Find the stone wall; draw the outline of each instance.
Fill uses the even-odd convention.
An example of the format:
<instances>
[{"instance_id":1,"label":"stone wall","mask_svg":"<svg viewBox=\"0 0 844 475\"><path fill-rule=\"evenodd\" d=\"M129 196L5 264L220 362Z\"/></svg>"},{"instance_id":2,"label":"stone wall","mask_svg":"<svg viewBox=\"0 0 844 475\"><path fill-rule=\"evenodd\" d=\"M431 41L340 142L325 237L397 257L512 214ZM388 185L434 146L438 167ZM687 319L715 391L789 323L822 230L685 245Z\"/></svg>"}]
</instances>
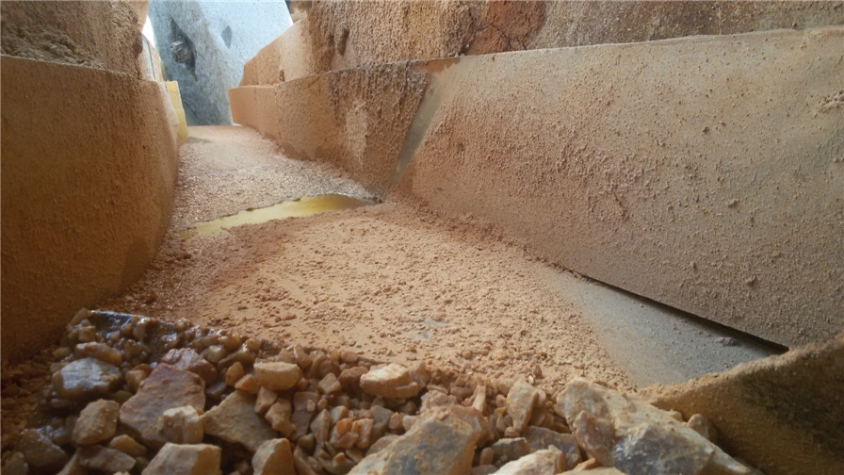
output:
<instances>
[{"instance_id":1,"label":"stone wall","mask_svg":"<svg viewBox=\"0 0 844 475\"><path fill-rule=\"evenodd\" d=\"M64 326L79 308L120 292L142 275L164 235L174 195L177 153L176 136L178 122L164 83L141 79L138 56L143 49L132 8L122 2L45 2L19 4L3 1L3 52L23 57L2 56L2 359L19 359L57 341ZM7 33L29 40L18 42L18 49L6 48Z\"/></svg>"}]
</instances>

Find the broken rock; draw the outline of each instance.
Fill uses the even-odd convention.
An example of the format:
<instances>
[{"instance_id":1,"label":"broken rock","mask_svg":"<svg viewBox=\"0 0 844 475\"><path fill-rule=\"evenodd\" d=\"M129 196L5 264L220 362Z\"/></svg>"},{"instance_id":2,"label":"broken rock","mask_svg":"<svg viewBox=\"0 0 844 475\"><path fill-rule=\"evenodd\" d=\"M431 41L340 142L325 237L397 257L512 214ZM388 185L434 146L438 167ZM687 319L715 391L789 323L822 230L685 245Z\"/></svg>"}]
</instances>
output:
<instances>
[{"instance_id":1,"label":"broken rock","mask_svg":"<svg viewBox=\"0 0 844 475\"><path fill-rule=\"evenodd\" d=\"M255 475L294 474L294 463L290 443L287 439L275 439L264 442L255 453L252 460L252 465Z\"/></svg>"},{"instance_id":2,"label":"broken rock","mask_svg":"<svg viewBox=\"0 0 844 475\"><path fill-rule=\"evenodd\" d=\"M517 429L520 434L527 426L531 418L534 407L540 395L538 389L523 381L518 381L510 390L507 396L506 409L513 421L513 427Z\"/></svg>"},{"instance_id":3,"label":"broken rock","mask_svg":"<svg viewBox=\"0 0 844 475\"><path fill-rule=\"evenodd\" d=\"M219 447L206 444L180 445L167 443L143 471L141 475L221 475L220 467L222 451Z\"/></svg>"},{"instance_id":4,"label":"broken rock","mask_svg":"<svg viewBox=\"0 0 844 475\"><path fill-rule=\"evenodd\" d=\"M24 456L27 463L32 467L40 470L55 472L59 470L69 461L69 456L50 440L51 439L39 430L31 429L27 429L22 432L18 443L17 448Z\"/></svg>"},{"instance_id":5,"label":"broken rock","mask_svg":"<svg viewBox=\"0 0 844 475\"><path fill-rule=\"evenodd\" d=\"M120 422L132 431L145 443L157 447L162 445L167 441L158 431L158 420L166 410L186 406L190 406L199 411L203 410L205 402L204 382L198 375L167 364L159 364L141 386L136 394L126 401L120 409L119 418Z\"/></svg>"},{"instance_id":6,"label":"broken rock","mask_svg":"<svg viewBox=\"0 0 844 475\"><path fill-rule=\"evenodd\" d=\"M419 385L413 381L409 372L404 366L394 363L379 368L373 369L360 377L360 387L365 393L386 398L406 398L416 396L420 389Z\"/></svg>"},{"instance_id":7,"label":"broken rock","mask_svg":"<svg viewBox=\"0 0 844 475\"><path fill-rule=\"evenodd\" d=\"M560 450L566 456L566 470L572 470L581 460L580 451L574 436L570 434L564 434L540 427L533 426L529 426L522 434L529 444L531 451L534 452L552 446Z\"/></svg>"},{"instance_id":8,"label":"broken rock","mask_svg":"<svg viewBox=\"0 0 844 475\"><path fill-rule=\"evenodd\" d=\"M52 376L52 382L58 396L72 401L90 400L107 394L117 389L123 380L122 374L119 368L115 366L91 357L76 360L66 365Z\"/></svg>"},{"instance_id":9,"label":"broken rock","mask_svg":"<svg viewBox=\"0 0 844 475\"><path fill-rule=\"evenodd\" d=\"M117 426L117 420L120 405L116 402L103 399L90 403L81 411L74 428L72 435L72 441L79 445L93 445L111 438L115 433Z\"/></svg>"},{"instance_id":10,"label":"broken rock","mask_svg":"<svg viewBox=\"0 0 844 475\"><path fill-rule=\"evenodd\" d=\"M90 446L81 448L79 454L79 462L83 467L108 473L127 472L133 468L136 462L134 458L120 451L99 446Z\"/></svg>"},{"instance_id":11,"label":"broken rock","mask_svg":"<svg viewBox=\"0 0 844 475\"><path fill-rule=\"evenodd\" d=\"M173 349L163 356L160 362L168 364L180 369L194 373L201 377L207 384L213 384L217 378L217 371L213 364L212 364L193 350L189 348L183 348L179 349Z\"/></svg>"},{"instance_id":12,"label":"broken rock","mask_svg":"<svg viewBox=\"0 0 844 475\"><path fill-rule=\"evenodd\" d=\"M554 475L565 470L566 464L565 455L560 451L554 447L534 452L519 459L508 463L501 467L495 474L504 475Z\"/></svg>"},{"instance_id":13,"label":"broken rock","mask_svg":"<svg viewBox=\"0 0 844 475\"><path fill-rule=\"evenodd\" d=\"M387 475L403 473L449 475L456 475L470 473L475 446L474 434L471 427L447 410L439 409L431 412L417 422L410 431L376 453L369 455L353 468L349 475Z\"/></svg>"},{"instance_id":14,"label":"broken rock","mask_svg":"<svg viewBox=\"0 0 844 475\"><path fill-rule=\"evenodd\" d=\"M183 406L176 408L172 408L165 411L159 420L159 434L168 442L179 444L195 444L201 442L203 437L204 432L203 425L198 412L193 406Z\"/></svg>"},{"instance_id":15,"label":"broken rock","mask_svg":"<svg viewBox=\"0 0 844 475\"><path fill-rule=\"evenodd\" d=\"M236 390L219 404L202 416L201 420L204 426L205 433L219 437L224 440L234 443L240 443L250 451L255 452L265 441L276 438L277 435L265 418L254 412L255 397L243 391Z\"/></svg>"},{"instance_id":16,"label":"broken rock","mask_svg":"<svg viewBox=\"0 0 844 475\"><path fill-rule=\"evenodd\" d=\"M294 387L302 376L302 372L298 365L279 361L280 362L261 362L255 363L254 368L256 376L260 385L275 391L283 391Z\"/></svg>"}]
</instances>

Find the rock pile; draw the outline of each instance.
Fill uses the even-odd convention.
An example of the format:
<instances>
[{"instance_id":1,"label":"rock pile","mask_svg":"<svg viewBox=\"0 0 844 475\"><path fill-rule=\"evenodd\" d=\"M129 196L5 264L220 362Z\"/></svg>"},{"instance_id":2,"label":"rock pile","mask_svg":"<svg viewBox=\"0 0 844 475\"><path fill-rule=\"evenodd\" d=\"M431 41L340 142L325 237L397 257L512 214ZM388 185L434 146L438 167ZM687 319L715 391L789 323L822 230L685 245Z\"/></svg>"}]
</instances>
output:
<instances>
[{"instance_id":1,"label":"rock pile","mask_svg":"<svg viewBox=\"0 0 844 475\"><path fill-rule=\"evenodd\" d=\"M751 474L750 470L713 445L714 428L698 414L685 423L681 417L583 379L576 379L553 397L523 381L511 385L435 371L420 363L407 367L399 364L377 365L353 353L286 346L178 323L172 324L142 317L82 312L74 319L51 367L51 377L36 415L2 468L4 474L46 473L75 474L98 473L141 474L339 475L402 474L550 474L587 470L597 474Z\"/></svg>"}]
</instances>

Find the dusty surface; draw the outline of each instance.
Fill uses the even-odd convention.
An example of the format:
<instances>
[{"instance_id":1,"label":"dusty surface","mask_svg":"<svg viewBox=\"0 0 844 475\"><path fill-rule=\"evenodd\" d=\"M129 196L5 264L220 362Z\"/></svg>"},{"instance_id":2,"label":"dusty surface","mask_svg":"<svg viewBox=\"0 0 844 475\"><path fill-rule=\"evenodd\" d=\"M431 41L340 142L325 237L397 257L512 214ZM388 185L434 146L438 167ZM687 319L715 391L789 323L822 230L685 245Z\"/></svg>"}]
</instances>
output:
<instances>
[{"instance_id":1,"label":"dusty surface","mask_svg":"<svg viewBox=\"0 0 844 475\"><path fill-rule=\"evenodd\" d=\"M222 127L189 127L189 139L180 149L180 171L176 191L174 213L170 224L172 229L178 231L202 222L232 214L251 207L256 208L294 199L304 196L312 196L330 193L338 193L363 199L372 197L361 185L342 176L336 169L313 162L304 162L290 159L280 153L272 142L260 139L258 133L247 127Z\"/></svg>"}]
</instances>

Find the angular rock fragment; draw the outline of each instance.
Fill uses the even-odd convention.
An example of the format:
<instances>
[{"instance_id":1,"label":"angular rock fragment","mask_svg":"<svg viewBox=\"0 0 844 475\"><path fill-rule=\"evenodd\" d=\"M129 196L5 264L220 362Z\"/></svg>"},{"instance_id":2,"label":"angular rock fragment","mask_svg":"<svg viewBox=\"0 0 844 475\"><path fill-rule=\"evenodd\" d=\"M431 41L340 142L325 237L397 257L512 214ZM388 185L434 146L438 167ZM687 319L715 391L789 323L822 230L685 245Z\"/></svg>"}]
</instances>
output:
<instances>
[{"instance_id":1,"label":"angular rock fragment","mask_svg":"<svg viewBox=\"0 0 844 475\"><path fill-rule=\"evenodd\" d=\"M566 462L564 454L554 447L534 452L519 459L508 463L501 467L495 474L504 475L554 475L565 470Z\"/></svg>"},{"instance_id":2,"label":"angular rock fragment","mask_svg":"<svg viewBox=\"0 0 844 475\"><path fill-rule=\"evenodd\" d=\"M19 452L16 452L6 460L2 467L2 473L6 475L27 475L29 472L29 466L23 454ZM76 457L72 457L71 461L76 461ZM61 472L65 472L64 468Z\"/></svg>"},{"instance_id":3,"label":"angular rock fragment","mask_svg":"<svg viewBox=\"0 0 844 475\"><path fill-rule=\"evenodd\" d=\"M457 405L449 407L449 411L462 420L471 426L475 434L476 442L477 446L483 446L488 442L492 441L494 436L487 420L479 411L472 407L468 407Z\"/></svg>"},{"instance_id":4,"label":"angular rock fragment","mask_svg":"<svg viewBox=\"0 0 844 475\"><path fill-rule=\"evenodd\" d=\"M222 451L219 447L206 444L180 445L167 443L158 453L143 471L141 475L221 475L220 467Z\"/></svg>"},{"instance_id":5,"label":"angular rock fragment","mask_svg":"<svg viewBox=\"0 0 844 475\"><path fill-rule=\"evenodd\" d=\"M252 459L252 466L254 471L254 475L271 475L294 474L294 463L290 443L287 439L275 439L264 442L255 453Z\"/></svg>"},{"instance_id":6,"label":"angular rock fragment","mask_svg":"<svg viewBox=\"0 0 844 475\"><path fill-rule=\"evenodd\" d=\"M340 391L342 387L339 381L333 373L329 373L318 383L317 388L321 393L326 394L331 394Z\"/></svg>"},{"instance_id":7,"label":"angular rock fragment","mask_svg":"<svg viewBox=\"0 0 844 475\"><path fill-rule=\"evenodd\" d=\"M27 429L22 431L18 443L17 448L24 456L26 461L30 466L39 470L55 472L63 468L69 459L68 455L59 447L52 442L49 437L39 430L33 429Z\"/></svg>"},{"instance_id":8,"label":"angular rock fragment","mask_svg":"<svg viewBox=\"0 0 844 475\"><path fill-rule=\"evenodd\" d=\"M255 363L254 368L256 376L260 385L275 391L281 391L293 388L302 376L302 372L298 365L279 361L280 362L261 362Z\"/></svg>"},{"instance_id":9,"label":"angular rock fragment","mask_svg":"<svg viewBox=\"0 0 844 475\"><path fill-rule=\"evenodd\" d=\"M393 363L380 368L372 369L368 372L360 377L360 387L365 393L386 398L406 398L416 396L420 389L419 385L412 379L408 370L404 366Z\"/></svg>"},{"instance_id":10,"label":"angular rock fragment","mask_svg":"<svg viewBox=\"0 0 844 475\"><path fill-rule=\"evenodd\" d=\"M149 450L130 436L124 434L116 437L111 440L108 447L125 453L133 457L140 457L146 455Z\"/></svg>"},{"instance_id":11,"label":"angular rock fragment","mask_svg":"<svg viewBox=\"0 0 844 475\"><path fill-rule=\"evenodd\" d=\"M177 368L194 373L201 377L207 384L213 384L217 378L217 371L213 364L212 364L192 349L188 348L182 348L171 350L161 358L160 363L169 364Z\"/></svg>"},{"instance_id":12,"label":"angular rock fragment","mask_svg":"<svg viewBox=\"0 0 844 475\"><path fill-rule=\"evenodd\" d=\"M280 432L286 437L290 435L295 429L291 421L292 413L292 404L288 399L280 398L270 407L266 413L265 417L273 429Z\"/></svg>"},{"instance_id":13,"label":"angular rock fragment","mask_svg":"<svg viewBox=\"0 0 844 475\"><path fill-rule=\"evenodd\" d=\"M494 454L493 461L495 465L501 465L505 463L519 459L530 453L531 449L526 439L521 438L506 438L500 439L491 446Z\"/></svg>"},{"instance_id":14,"label":"angular rock fragment","mask_svg":"<svg viewBox=\"0 0 844 475\"><path fill-rule=\"evenodd\" d=\"M240 443L250 451L255 452L261 444L268 440L276 438L277 434L270 425L267 420L254 412L255 397L240 390L236 390L222 401L219 405L214 407L201 417L205 433L219 437L224 440L234 443Z\"/></svg>"},{"instance_id":15,"label":"angular rock fragment","mask_svg":"<svg viewBox=\"0 0 844 475\"><path fill-rule=\"evenodd\" d=\"M102 399L88 404L81 412L75 425L72 435L72 441L79 445L93 445L111 438L116 433L118 414L120 406L117 402Z\"/></svg>"},{"instance_id":16,"label":"angular rock fragment","mask_svg":"<svg viewBox=\"0 0 844 475\"><path fill-rule=\"evenodd\" d=\"M278 397L277 393L267 388L262 386L259 390L257 394L256 400L256 404L254 409L256 413L262 414L266 413L271 406L277 401Z\"/></svg>"},{"instance_id":17,"label":"angular rock fragment","mask_svg":"<svg viewBox=\"0 0 844 475\"><path fill-rule=\"evenodd\" d=\"M410 431L393 442L385 448L364 458L348 475L383 475L404 473L450 475L466 474L470 471L475 447L474 433L471 427L447 410L439 409L433 411L417 422Z\"/></svg>"},{"instance_id":18,"label":"angular rock fragment","mask_svg":"<svg viewBox=\"0 0 844 475\"><path fill-rule=\"evenodd\" d=\"M531 451L534 452L552 446L560 450L566 456L566 470L572 470L581 460L580 451L574 436L570 434L564 434L540 427L530 426L521 434L528 441Z\"/></svg>"},{"instance_id":19,"label":"angular rock fragment","mask_svg":"<svg viewBox=\"0 0 844 475\"><path fill-rule=\"evenodd\" d=\"M672 417L668 413L632 396L625 396L582 378L574 378L557 398L555 410L569 421L574 435L587 452L606 466L612 466L615 460L628 460L632 469L643 466L630 450L647 450L666 459L677 457L686 463L683 467L691 466L707 453L712 453L702 467L703 472L727 475L748 475L750 470L732 458L700 434ZM615 447L623 441L623 446L616 452ZM660 468L657 464L650 466L655 470Z\"/></svg>"},{"instance_id":20,"label":"angular rock fragment","mask_svg":"<svg viewBox=\"0 0 844 475\"><path fill-rule=\"evenodd\" d=\"M693 414L685 424L690 428L700 434L708 440L714 443L717 443L717 432L714 426L705 417L700 414Z\"/></svg>"},{"instance_id":21,"label":"angular rock fragment","mask_svg":"<svg viewBox=\"0 0 844 475\"><path fill-rule=\"evenodd\" d=\"M523 381L517 381L508 392L506 405L507 413L513 419L513 426L520 434L527 426L531 418L534 407L540 395L540 390Z\"/></svg>"},{"instance_id":22,"label":"angular rock fragment","mask_svg":"<svg viewBox=\"0 0 844 475\"><path fill-rule=\"evenodd\" d=\"M158 420L166 410L179 407L190 406L199 411L203 410L205 404L204 381L196 374L165 364L159 364L146 380L142 384L137 393L120 407L119 422L128 428L145 443L157 447L163 445L166 441L158 431Z\"/></svg>"},{"instance_id":23,"label":"angular rock fragment","mask_svg":"<svg viewBox=\"0 0 844 475\"><path fill-rule=\"evenodd\" d=\"M81 401L95 399L116 390L123 381L123 377L120 368L91 357L73 361L66 365L52 376L52 382L58 396L72 401Z\"/></svg>"},{"instance_id":24,"label":"angular rock fragment","mask_svg":"<svg viewBox=\"0 0 844 475\"><path fill-rule=\"evenodd\" d=\"M338 379L343 389L347 391L354 392L360 389L360 377L368 372L367 368L360 366L355 367L347 368L342 371Z\"/></svg>"},{"instance_id":25,"label":"angular rock fragment","mask_svg":"<svg viewBox=\"0 0 844 475\"><path fill-rule=\"evenodd\" d=\"M132 457L120 451L95 445L81 448L79 452L79 461L81 466L90 469L109 473L124 472L130 471L136 465L136 460Z\"/></svg>"},{"instance_id":26,"label":"angular rock fragment","mask_svg":"<svg viewBox=\"0 0 844 475\"><path fill-rule=\"evenodd\" d=\"M197 411L193 406L184 406L165 410L158 423L159 434L168 442L176 444L195 444L201 442L204 434L203 424Z\"/></svg>"},{"instance_id":27,"label":"angular rock fragment","mask_svg":"<svg viewBox=\"0 0 844 475\"><path fill-rule=\"evenodd\" d=\"M709 445L698 444L678 433L674 428L657 425L640 424L627 432L617 443L612 452L613 466L628 475L695 475L701 472L711 459L714 451L713 446Z\"/></svg>"},{"instance_id":28,"label":"angular rock fragment","mask_svg":"<svg viewBox=\"0 0 844 475\"><path fill-rule=\"evenodd\" d=\"M74 348L74 356L78 358L92 357L111 365L119 367L122 362L122 354L104 343L94 342L90 342L86 343L79 343Z\"/></svg>"}]
</instances>

